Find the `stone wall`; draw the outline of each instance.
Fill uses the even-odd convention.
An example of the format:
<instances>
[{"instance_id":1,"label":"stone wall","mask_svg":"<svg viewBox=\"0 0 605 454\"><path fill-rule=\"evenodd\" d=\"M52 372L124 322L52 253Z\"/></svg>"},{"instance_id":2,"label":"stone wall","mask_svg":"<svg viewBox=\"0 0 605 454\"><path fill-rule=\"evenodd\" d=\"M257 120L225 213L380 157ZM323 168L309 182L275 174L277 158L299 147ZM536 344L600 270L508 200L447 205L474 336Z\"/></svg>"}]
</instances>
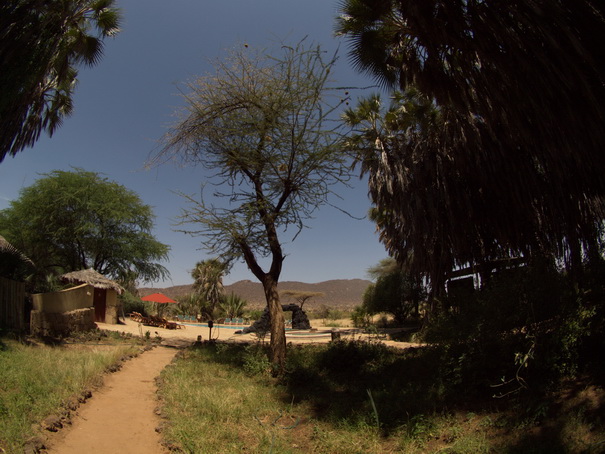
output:
<instances>
[{"instance_id":1,"label":"stone wall","mask_svg":"<svg viewBox=\"0 0 605 454\"><path fill-rule=\"evenodd\" d=\"M32 335L44 337L45 336L56 337L61 336L65 337L75 332L87 331L96 329L96 325L94 321L94 308L87 308L61 313L49 313L36 310L31 310L30 325Z\"/></svg>"}]
</instances>

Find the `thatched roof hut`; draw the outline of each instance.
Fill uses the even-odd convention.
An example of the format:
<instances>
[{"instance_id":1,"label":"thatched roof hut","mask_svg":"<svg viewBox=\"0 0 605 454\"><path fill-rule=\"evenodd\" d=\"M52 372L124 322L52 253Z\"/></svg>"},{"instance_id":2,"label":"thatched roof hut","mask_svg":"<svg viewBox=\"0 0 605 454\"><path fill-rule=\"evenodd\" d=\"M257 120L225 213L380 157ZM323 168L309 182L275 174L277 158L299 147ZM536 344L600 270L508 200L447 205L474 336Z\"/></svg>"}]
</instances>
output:
<instances>
[{"instance_id":1,"label":"thatched roof hut","mask_svg":"<svg viewBox=\"0 0 605 454\"><path fill-rule=\"evenodd\" d=\"M103 276L92 268L68 273L61 276L61 280L68 282L82 284L89 284L95 288L109 290L107 289L115 290L118 294L122 294L125 290L119 284Z\"/></svg>"}]
</instances>

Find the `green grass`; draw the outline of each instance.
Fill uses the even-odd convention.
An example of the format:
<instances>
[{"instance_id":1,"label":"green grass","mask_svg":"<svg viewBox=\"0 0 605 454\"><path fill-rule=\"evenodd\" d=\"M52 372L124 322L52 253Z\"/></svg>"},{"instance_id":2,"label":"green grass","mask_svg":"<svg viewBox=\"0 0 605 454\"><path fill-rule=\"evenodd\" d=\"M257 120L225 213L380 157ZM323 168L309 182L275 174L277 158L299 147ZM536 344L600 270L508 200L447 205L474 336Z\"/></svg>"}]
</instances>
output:
<instances>
[{"instance_id":1,"label":"green grass","mask_svg":"<svg viewBox=\"0 0 605 454\"><path fill-rule=\"evenodd\" d=\"M344 421L338 426L316 420L311 403L297 402L296 395L291 394L285 386L260 370L269 370L263 348L255 345L245 347L234 345L206 346L201 348L189 350L171 367L164 370L161 390L165 412L170 423L164 433L166 438L180 447L184 453L230 453L234 452L269 453L329 452L334 453L382 453L380 431L375 427L364 423Z\"/></svg>"},{"instance_id":2,"label":"green grass","mask_svg":"<svg viewBox=\"0 0 605 454\"><path fill-rule=\"evenodd\" d=\"M22 453L25 441L36 434L35 426L46 417L60 411L64 403L70 398L98 382L100 375L110 366L118 362L122 356L136 352L132 343L115 343L115 345L96 345L86 344L55 346L36 345L28 346L13 340L0 339L0 452L15 453Z\"/></svg>"},{"instance_id":3,"label":"green grass","mask_svg":"<svg viewBox=\"0 0 605 454\"><path fill-rule=\"evenodd\" d=\"M168 423L163 436L181 452L215 454L237 452L260 453L403 453L414 454L440 452L452 454L546 452L541 446L560 453L593 452L605 438L604 424L595 409L582 409L585 403L579 401L572 411L557 413L555 404L534 406L520 398L504 400L494 399L488 382L480 389L482 376L461 366L450 349L430 348L401 351L390 350L382 344L356 341L334 343L322 346L289 346L287 372L280 380L271 377L264 347L257 345L206 344L199 348L186 351L174 364L163 372L161 394Z\"/></svg>"}]
</instances>

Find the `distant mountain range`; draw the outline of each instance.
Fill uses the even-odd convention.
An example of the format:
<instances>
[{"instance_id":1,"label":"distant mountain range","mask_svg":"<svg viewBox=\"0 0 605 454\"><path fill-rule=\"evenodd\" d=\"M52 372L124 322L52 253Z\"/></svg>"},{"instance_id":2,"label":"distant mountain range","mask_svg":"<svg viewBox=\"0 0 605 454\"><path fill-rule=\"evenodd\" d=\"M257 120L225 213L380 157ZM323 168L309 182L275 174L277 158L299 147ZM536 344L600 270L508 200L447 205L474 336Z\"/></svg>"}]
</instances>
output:
<instances>
[{"instance_id":1,"label":"distant mountain range","mask_svg":"<svg viewBox=\"0 0 605 454\"><path fill-rule=\"evenodd\" d=\"M363 293L371 282L363 279L352 279L348 280L332 280L311 284L294 281L279 282L278 291L292 290L301 291L322 292L326 296L313 298L306 303L305 307L310 309L324 304L329 307L336 308L351 308L362 303ZM248 301L248 307L253 308L266 306L263 289L260 283L247 280L242 280L230 285L225 286L226 294L233 293ZM141 297L154 293L160 292L174 299L192 293L192 284L161 288L138 288ZM295 302L288 298L282 298L282 303Z\"/></svg>"}]
</instances>

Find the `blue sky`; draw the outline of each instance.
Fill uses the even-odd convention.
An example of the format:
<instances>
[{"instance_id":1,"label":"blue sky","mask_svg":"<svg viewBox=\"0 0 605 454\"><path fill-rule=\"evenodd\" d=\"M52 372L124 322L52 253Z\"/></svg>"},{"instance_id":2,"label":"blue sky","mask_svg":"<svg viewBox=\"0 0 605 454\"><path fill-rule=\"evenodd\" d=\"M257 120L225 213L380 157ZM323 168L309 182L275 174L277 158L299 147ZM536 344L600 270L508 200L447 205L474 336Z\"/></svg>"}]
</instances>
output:
<instances>
[{"instance_id":1,"label":"blue sky","mask_svg":"<svg viewBox=\"0 0 605 454\"><path fill-rule=\"evenodd\" d=\"M210 256L203 249L203 239L174 231L176 221L186 201L175 193L197 194L206 177L200 168L179 168L170 164L149 170L144 169L145 162L174 118L174 113L183 103L178 93L183 83L212 70L211 60L225 55L225 50L244 43L257 47L269 47L279 41L294 43L305 37L330 52L339 49L340 59L334 76L338 85L368 86L372 81L355 73L347 60L345 43L333 37L334 19L337 13L337 1L319 0L294 1L290 0L170 0L117 0L123 14L122 32L113 39L105 41L105 55L97 67L81 69L75 99L75 111L52 138L42 137L34 147L0 163L0 209L6 208L11 200L17 198L21 188L31 185L42 174L56 169L69 170L72 166L98 172L138 193L144 203L152 206L156 215L155 238L171 247L169 261L164 264L171 272L171 280L152 284L157 288L191 283L190 271L196 262ZM387 255L378 240L373 224L367 220L354 220L332 207L324 206L295 241L284 245L287 255L281 280L295 280L312 283L332 279L366 278L366 270ZM334 199L333 203L359 217L365 216L370 205L365 182L354 180L355 187L338 192L343 200ZM235 265L225 282L230 283L254 277L242 262Z\"/></svg>"}]
</instances>

